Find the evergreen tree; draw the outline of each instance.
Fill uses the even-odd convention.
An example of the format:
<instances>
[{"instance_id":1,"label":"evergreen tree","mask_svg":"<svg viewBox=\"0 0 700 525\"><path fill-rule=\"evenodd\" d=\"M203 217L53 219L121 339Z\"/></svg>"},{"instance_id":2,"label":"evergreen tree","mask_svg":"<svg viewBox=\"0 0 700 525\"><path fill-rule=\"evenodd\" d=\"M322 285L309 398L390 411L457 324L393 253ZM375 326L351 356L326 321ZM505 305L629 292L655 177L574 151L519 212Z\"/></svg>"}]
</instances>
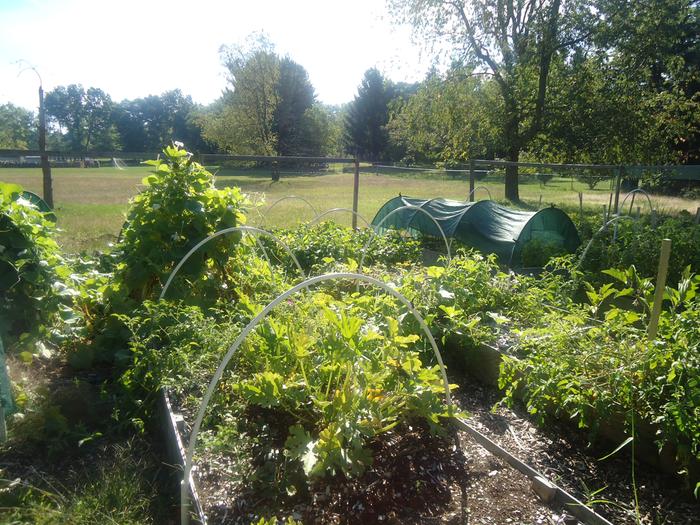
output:
<instances>
[{"instance_id":1,"label":"evergreen tree","mask_svg":"<svg viewBox=\"0 0 700 525\"><path fill-rule=\"evenodd\" d=\"M363 79L358 89L358 93L348 107L345 122L344 139L346 150L363 159L377 161L385 158L388 144L388 137L387 124L389 120L389 104L393 96L393 86L385 80L380 72L374 67L365 72Z\"/></svg>"}]
</instances>

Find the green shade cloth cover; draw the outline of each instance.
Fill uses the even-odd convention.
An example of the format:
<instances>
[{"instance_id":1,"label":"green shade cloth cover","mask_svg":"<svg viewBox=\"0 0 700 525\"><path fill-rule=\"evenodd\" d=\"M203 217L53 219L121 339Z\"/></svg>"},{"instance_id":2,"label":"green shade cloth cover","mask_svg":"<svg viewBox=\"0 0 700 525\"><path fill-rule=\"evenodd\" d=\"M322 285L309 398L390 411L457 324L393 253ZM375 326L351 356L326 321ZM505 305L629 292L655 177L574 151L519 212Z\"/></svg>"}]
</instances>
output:
<instances>
[{"instance_id":1,"label":"green shade cloth cover","mask_svg":"<svg viewBox=\"0 0 700 525\"><path fill-rule=\"evenodd\" d=\"M467 202L439 198L428 200L399 196L388 201L377 213L372 222L375 229L392 211L405 206L416 206L427 212L435 221L423 213L415 209L405 209L390 216L379 228L380 232L389 229L405 229L425 235L440 238L441 234L435 223L439 224L448 239L453 238L486 254L496 253L501 262L515 268L522 267L522 258L523 248L531 241L536 240L548 245L553 245L565 252L573 253L581 243L576 227L566 213L554 207L545 208L536 212L514 210L500 205L490 200Z\"/></svg>"}]
</instances>

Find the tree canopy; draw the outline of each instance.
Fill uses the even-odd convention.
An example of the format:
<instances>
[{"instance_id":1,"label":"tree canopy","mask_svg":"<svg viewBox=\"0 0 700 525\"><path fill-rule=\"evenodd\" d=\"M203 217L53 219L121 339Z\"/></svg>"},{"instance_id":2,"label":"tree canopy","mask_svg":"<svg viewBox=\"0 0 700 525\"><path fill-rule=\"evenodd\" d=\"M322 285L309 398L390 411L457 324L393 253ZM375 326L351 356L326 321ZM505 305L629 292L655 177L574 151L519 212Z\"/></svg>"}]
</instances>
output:
<instances>
[{"instance_id":1,"label":"tree canopy","mask_svg":"<svg viewBox=\"0 0 700 525\"><path fill-rule=\"evenodd\" d=\"M366 71L353 101L349 104L345 118L345 132L344 137L346 149L361 158L369 160L382 160L387 149L389 138L387 126L389 119L389 104L394 95L394 89L392 84L384 79L381 73L375 67Z\"/></svg>"},{"instance_id":2,"label":"tree canopy","mask_svg":"<svg viewBox=\"0 0 700 525\"><path fill-rule=\"evenodd\" d=\"M113 103L111 97L99 88L90 87L86 91L81 84L72 84L68 86L60 86L46 94L45 101L46 114L49 122L58 128L63 135L68 149L77 152L86 152L92 149L111 150L118 149L118 138L112 119Z\"/></svg>"},{"instance_id":3,"label":"tree canopy","mask_svg":"<svg viewBox=\"0 0 700 525\"><path fill-rule=\"evenodd\" d=\"M0 148L13 149L28 149L37 148L37 125L36 118L32 112L20 107L8 103L0 106Z\"/></svg>"}]
</instances>

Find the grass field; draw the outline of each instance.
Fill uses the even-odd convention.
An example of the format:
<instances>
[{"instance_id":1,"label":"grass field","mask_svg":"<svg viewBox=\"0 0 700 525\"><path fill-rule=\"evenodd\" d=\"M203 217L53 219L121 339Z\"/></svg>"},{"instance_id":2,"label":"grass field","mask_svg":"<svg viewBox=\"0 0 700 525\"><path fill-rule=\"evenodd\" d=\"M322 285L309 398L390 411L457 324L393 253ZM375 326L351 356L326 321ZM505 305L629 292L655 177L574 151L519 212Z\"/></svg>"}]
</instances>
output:
<instances>
[{"instance_id":1,"label":"grass field","mask_svg":"<svg viewBox=\"0 0 700 525\"><path fill-rule=\"evenodd\" d=\"M142 179L152 169L147 167L133 167L120 170L109 167L97 168L53 168L54 199L61 232L59 241L67 251L74 252L104 248L116 239L124 219L129 199L139 191ZM291 195L304 197L320 212L337 207L352 208L353 174L337 172L322 174L282 174L281 181L272 183L269 172L222 170L217 173L217 186L238 185L255 200L264 199L265 204L249 214L249 224L272 227L293 225L314 217L310 207L301 200L286 200L278 204L266 215L266 210L280 198ZM399 194L423 198L443 197L464 200L468 195L468 182L464 180L410 172L391 174L361 173L358 212L369 221L387 200ZM554 204L571 212L578 210L578 191L583 193L584 207L600 211L609 201L610 183L604 180L592 191L583 183L556 177L543 187L533 178L523 178L520 185L520 195L525 205L536 208L542 195L542 206ZM32 168L16 169L0 168L0 181L18 183L28 190L42 194L41 170ZM661 196L652 196L653 206L662 211L686 210L695 213L700 201ZM476 200L487 198L487 192L478 186L486 186L494 200L504 200L503 181L495 178L477 182ZM348 212L334 215L336 222L350 224L351 216ZM637 199L635 206L642 205L642 213L648 212L646 199Z\"/></svg>"}]
</instances>

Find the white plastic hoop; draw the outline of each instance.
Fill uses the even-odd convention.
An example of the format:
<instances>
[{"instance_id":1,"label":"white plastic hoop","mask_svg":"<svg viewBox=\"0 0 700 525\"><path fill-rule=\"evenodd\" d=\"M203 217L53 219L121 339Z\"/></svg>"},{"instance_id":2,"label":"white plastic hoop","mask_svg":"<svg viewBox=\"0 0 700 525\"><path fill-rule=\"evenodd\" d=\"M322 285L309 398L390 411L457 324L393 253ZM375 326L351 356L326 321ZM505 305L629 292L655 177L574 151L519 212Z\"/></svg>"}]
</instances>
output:
<instances>
[{"instance_id":1,"label":"white plastic hoop","mask_svg":"<svg viewBox=\"0 0 700 525\"><path fill-rule=\"evenodd\" d=\"M451 246L442 228L436 219L428 212L419 206L411 205L404 205L393 210L386 215L378 224L373 227L371 236L365 243L362 249L362 256L360 260L358 269L361 273L369 245L377 235L377 231L388 218L401 211L408 209L413 209L421 212L431 219L440 232L446 247L448 261L451 261Z\"/></svg>"},{"instance_id":2,"label":"white plastic hoop","mask_svg":"<svg viewBox=\"0 0 700 525\"><path fill-rule=\"evenodd\" d=\"M356 217L360 218L365 224L368 228L371 227L370 223L360 214L352 209L348 208L339 207L330 209L323 212L312 219L307 223L308 226L312 226L318 222L324 217L332 213L343 212L347 212L352 214Z\"/></svg>"},{"instance_id":3,"label":"white plastic hoop","mask_svg":"<svg viewBox=\"0 0 700 525\"><path fill-rule=\"evenodd\" d=\"M290 256L293 260L299 271L304 279L306 275L294 254L286 244L278 237L269 231L254 227L246 226L238 226L224 229L214 233L204 239L198 243L183 257L170 274L159 296L159 301L163 299L169 287L177 273L189 258L200 248L212 240L223 235L235 232L250 233L255 233L268 236L272 238L280 244ZM263 247L263 251L268 262L272 268L272 265ZM262 246L256 236L256 241L262 249Z\"/></svg>"},{"instance_id":4,"label":"white plastic hoop","mask_svg":"<svg viewBox=\"0 0 700 525\"><path fill-rule=\"evenodd\" d=\"M211 381L200 404L194 424L191 431L185 459L183 478L181 485L181 525L189 524L189 487L187 482L190 478L195 447L200 428L209 402L217 385L234 354L251 331L279 304L302 289L306 289L310 286L322 282L341 279L359 280L376 286L387 292L404 304L416 319L431 344L439 365L445 390L445 399L448 407L452 406L449 384L443 360L434 338L423 318L410 301L402 294L381 281L366 275L354 273L334 273L310 278L282 293L266 306L255 318L250 321L230 347L222 360Z\"/></svg>"},{"instance_id":5,"label":"white plastic hoop","mask_svg":"<svg viewBox=\"0 0 700 525\"><path fill-rule=\"evenodd\" d=\"M617 215L605 223L603 225L599 230L594 233L583 251L576 267L578 269L580 268L593 242L597 236L601 233L606 230L609 225L623 219L628 220L632 220L633 218L629 216L625 215Z\"/></svg>"},{"instance_id":6,"label":"white plastic hoop","mask_svg":"<svg viewBox=\"0 0 700 525\"><path fill-rule=\"evenodd\" d=\"M477 186L470 192L468 196L467 201L471 202L470 200L473 195L475 194L476 190L481 189L485 190L489 196L489 200L493 200L490 191L486 186L480 185L478 186Z\"/></svg>"},{"instance_id":7,"label":"white plastic hoop","mask_svg":"<svg viewBox=\"0 0 700 525\"><path fill-rule=\"evenodd\" d=\"M302 197L293 195L285 196L277 200L272 204L270 206L265 212L261 214L263 218L263 225L270 211L279 203L284 201L293 199L302 201L308 205L312 210L314 214L314 218L318 216L318 212L314 206L306 199Z\"/></svg>"},{"instance_id":8,"label":"white plastic hoop","mask_svg":"<svg viewBox=\"0 0 700 525\"><path fill-rule=\"evenodd\" d=\"M622 201L622 202L618 208L618 215L620 210L624 210L624 205L628 198L635 195L639 193L643 194L646 198L649 206L650 212L653 216L654 212L654 209L649 193L645 190L641 188L636 188L627 193Z\"/></svg>"}]
</instances>

